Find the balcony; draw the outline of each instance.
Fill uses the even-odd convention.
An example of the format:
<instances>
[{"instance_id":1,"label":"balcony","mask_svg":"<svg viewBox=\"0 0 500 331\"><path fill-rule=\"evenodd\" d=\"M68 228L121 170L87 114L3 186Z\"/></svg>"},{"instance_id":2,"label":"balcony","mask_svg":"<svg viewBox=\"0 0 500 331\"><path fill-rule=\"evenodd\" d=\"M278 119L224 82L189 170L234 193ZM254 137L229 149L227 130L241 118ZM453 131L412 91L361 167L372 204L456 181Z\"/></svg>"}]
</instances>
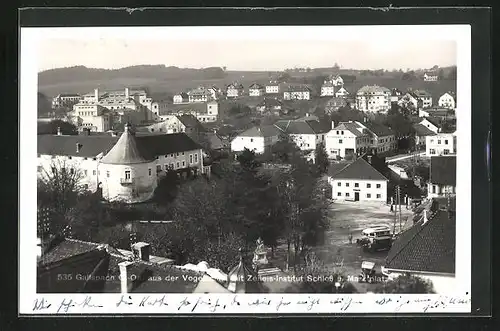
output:
<instances>
[{"instance_id":1,"label":"balcony","mask_svg":"<svg viewBox=\"0 0 500 331\"><path fill-rule=\"evenodd\" d=\"M135 183L133 182L135 182L133 178L120 178L120 184L125 185L131 185Z\"/></svg>"}]
</instances>

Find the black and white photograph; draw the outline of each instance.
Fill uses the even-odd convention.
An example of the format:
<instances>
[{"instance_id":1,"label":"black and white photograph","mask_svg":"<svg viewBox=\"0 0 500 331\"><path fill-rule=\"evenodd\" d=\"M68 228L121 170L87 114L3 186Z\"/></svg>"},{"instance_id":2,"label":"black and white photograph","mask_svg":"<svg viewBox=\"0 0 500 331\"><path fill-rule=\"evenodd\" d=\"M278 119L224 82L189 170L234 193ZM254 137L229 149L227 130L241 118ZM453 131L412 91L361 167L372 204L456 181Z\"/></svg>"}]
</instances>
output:
<instances>
[{"instance_id":1,"label":"black and white photograph","mask_svg":"<svg viewBox=\"0 0 500 331\"><path fill-rule=\"evenodd\" d=\"M118 312L121 301L129 313L133 304L160 308L166 298L198 296L209 310L214 304L206 302L231 295L231 301L249 298L240 312L278 311L265 301L279 301L283 312L327 312L337 309L332 298L349 298L354 313L385 308L362 303L369 296L433 295L461 297L448 306L449 311L468 312L470 308L471 239L470 234L470 116L470 26L402 26L77 27L21 29L21 96L22 133L21 190L26 195L25 218L20 227L21 291L26 291L28 310L43 313L47 302L53 302L51 313L72 313L86 305L98 313L100 294L111 300L110 312ZM72 293L79 297L61 308L57 298L67 299ZM310 301L301 307L290 303L302 297ZM409 303L400 310L422 309ZM183 302L190 314L193 302Z\"/></svg>"}]
</instances>

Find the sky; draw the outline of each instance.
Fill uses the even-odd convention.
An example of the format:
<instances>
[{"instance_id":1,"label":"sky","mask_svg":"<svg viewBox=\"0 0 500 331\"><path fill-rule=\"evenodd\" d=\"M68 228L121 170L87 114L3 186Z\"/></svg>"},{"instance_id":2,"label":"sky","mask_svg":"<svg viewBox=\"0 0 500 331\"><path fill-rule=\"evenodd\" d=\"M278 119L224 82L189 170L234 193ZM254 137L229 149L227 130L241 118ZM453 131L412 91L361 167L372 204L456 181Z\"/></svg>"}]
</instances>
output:
<instances>
[{"instance_id":1,"label":"sky","mask_svg":"<svg viewBox=\"0 0 500 331\"><path fill-rule=\"evenodd\" d=\"M278 35L260 38L250 35L237 38L219 38L215 35L190 36L167 39L152 36L123 38L108 34L85 39L77 33L73 39L69 33L62 37L51 38L50 34L39 42L38 64L39 71L57 68L81 65L93 68L115 69L134 65L149 64L155 65L161 64L186 68L199 68L215 66L225 67L229 70L256 70L271 71L297 67L331 67L337 62L342 68L365 69L409 69L430 68L435 65L442 66L456 65L456 40L435 38L416 40L412 38L400 38L397 34L390 37L369 37L362 40L344 38L340 40L329 40L325 38L309 38L300 35L295 41L293 37L282 38Z\"/></svg>"}]
</instances>

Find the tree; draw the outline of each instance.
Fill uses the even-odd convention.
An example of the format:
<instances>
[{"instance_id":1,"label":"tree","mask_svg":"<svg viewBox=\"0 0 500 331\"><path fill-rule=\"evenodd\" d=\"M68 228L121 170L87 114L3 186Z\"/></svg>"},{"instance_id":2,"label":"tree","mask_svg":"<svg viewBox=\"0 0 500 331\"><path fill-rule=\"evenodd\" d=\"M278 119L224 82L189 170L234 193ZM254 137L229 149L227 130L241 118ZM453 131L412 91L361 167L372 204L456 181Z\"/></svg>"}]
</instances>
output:
<instances>
[{"instance_id":1,"label":"tree","mask_svg":"<svg viewBox=\"0 0 500 331\"><path fill-rule=\"evenodd\" d=\"M52 104L48 97L44 94L38 91L37 95L38 99L37 98L38 115L44 115L48 114L53 111L52 110Z\"/></svg>"},{"instance_id":2,"label":"tree","mask_svg":"<svg viewBox=\"0 0 500 331\"><path fill-rule=\"evenodd\" d=\"M62 135L77 135L78 133L76 126L66 121L60 120L53 120L48 123L39 124L38 127L38 134L57 134L59 129L60 129Z\"/></svg>"},{"instance_id":3,"label":"tree","mask_svg":"<svg viewBox=\"0 0 500 331\"><path fill-rule=\"evenodd\" d=\"M390 280L379 285L374 291L376 293L390 293L392 294L397 293L418 294L431 293L435 293L432 282L431 282L420 277L407 274L400 276L393 280Z\"/></svg>"},{"instance_id":4,"label":"tree","mask_svg":"<svg viewBox=\"0 0 500 331\"><path fill-rule=\"evenodd\" d=\"M318 174L318 175L322 175L326 173L328 171L329 165L329 161L327 152L325 146L325 144L321 142L321 143L317 144L315 151L315 163Z\"/></svg>"},{"instance_id":5,"label":"tree","mask_svg":"<svg viewBox=\"0 0 500 331\"><path fill-rule=\"evenodd\" d=\"M79 169L61 160L54 160L48 168L43 168L37 184L38 204L39 208L47 208L50 212L51 218L50 228L52 233L57 233L63 229L67 224L66 218L69 212L77 203L79 195L83 193L83 187L81 183L83 176Z\"/></svg>"}]
</instances>

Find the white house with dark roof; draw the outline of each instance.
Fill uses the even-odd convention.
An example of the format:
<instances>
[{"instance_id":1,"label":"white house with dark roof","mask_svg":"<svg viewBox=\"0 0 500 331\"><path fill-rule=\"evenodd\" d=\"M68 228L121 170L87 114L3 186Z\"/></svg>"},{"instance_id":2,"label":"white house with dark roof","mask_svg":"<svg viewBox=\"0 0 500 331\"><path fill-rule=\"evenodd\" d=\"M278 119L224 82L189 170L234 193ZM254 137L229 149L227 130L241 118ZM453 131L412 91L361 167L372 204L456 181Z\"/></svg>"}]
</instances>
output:
<instances>
[{"instance_id":1,"label":"white house with dark roof","mask_svg":"<svg viewBox=\"0 0 500 331\"><path fill-rule=\"evenodd\" d=\"M404 93L400 90L396 88L392 88L394 89L391 89L391 95L390 99L391 103L396 103L402 98L403 94Z\"/></svg>"},{"instance_id":2,"label":"white house with dark roof","mask_svg":"<svg viewBox=\"0 0 500 331\"><path fill-rule=\"evenodd\" d=\"M242 84L238 83L231 83L226 86L226 97L229 98L235 98L240 97L242 96L244 92L244 88Z\"/></svg>"},{"instance_id":3,"label":"white house with dark roof","mask_svg":"<svg viewBox=\"0 0 500 331\"><path fill-rule=\"evenodd\" d=\"M418 109L422 108L423 104L423 102L417 95L410 91L408 91L402 96L401 96L397 102L397 104L401 107L409 109Z\"/></svg>"},{"instance_id":4,"label":"white house with dark roof","mask_svg":"<svg viewBox=\"0 0 500 331\"><path fill-rule=\"evenodd\" d=\"M344 158L348 155L355 155L366 151L369 149L371 136L366 128L358 125L354 122L350 121L351 122L341 122L336 126L333 121L331 129L326 135L325 148L330 159Z\"/></svg>"},{"instance_id":5,"label":"white house with dark roof","mask_svg":"<svg viewBox=\"0 0 500 331\"><path fill-rule=\"evenodd\" d=\"M419 123L422 125L435 133L436 133L440 132L441 128L441 126L439 120L431 117L424 117Z\"/></svg>"},{"instance_id":6,"label":"white house with dark roof","mask_svg":"<svg viewBox=\"0 0 500 331\"><path fill-rule=\"evenodd\" d=\"M430 172L427 197L430 198L445 197L446 195L453 196L456 194L456 156L431 156Z\"/></svg>"},{"instance_id":7,"label":"white house with dark roof","mask_svg":"<svg viewBox=\"0 0 500 331\"><path fill-rule=\"evenodd\" d=\"M343 86L335 92L335 97L347 98L345 97L349 96L349 93Z\"/></svg>"},{"instance_id":8,"label":"white house with dark roof","mask_svg":"<svg viewBox=\"0 0 500 331\"><path fill-rule=\"evenodd\" d=\"M335 87L332 82L325 82L321 87L321 89L320 96L324 97L325 96L334 96L335 94Z\"/></svg>"},{"instance_id":9,"label":"white house with dark roof","mask_svg":"<svg viewBox=\"0 0 500 331\"><path fill-rule=\"evenodd\" d=\"M436 132L433 131L421 123L414 123L413 127L415 131L415 142L416 146L421 148L425 148L427 136L435 136Z\"/></svg>"},{"instance_id":10,"label":"white house with dark roof","mask_svg":"<svg viewBox=\"0 0 500 331\"><path fill-rule=\"evenodd\" d=\"M424 90L415 90L412 92L418 99L422 100L422 107L425 108L423 109L432 107L433 102L432 97L432 95L428 92Z\"/></svg>"},{"instance_id":11,"label":"white house with dark roof","mask_svg":"<svg viewBox=\"0 0 500 331\"><path fill-rule=\"evenodd\" d=\"M387 199L387 189L388 179L371 165L371 156L368 156L368 161L361 157L352 162L346 163L335 163L330 166L328 174L328 181L332 188L332 199L340 201L376 201L386 203Z\"/></svg>"},{"instance_id":12,"label":"white house with dark roof","mask_svg":"<svg viewBox=\"0 0 500 331\"><path fill-rule=\"evenodd\" d=\"M290 85L283 93L283 99L286 100L310 100L311 96L311 91L308 86L300 85Z\"/></svg>"},{"instance_id":13,"label":"white house with dark roof","mask_svg":"<svg viewBox=\"0 0 500 331\"><path fill-rule=\"evenodd\" d=\"M430 157L433 156L439 156L456 155L457 151L457 141L456 132L449 133L447 132L439 132L434 135L430 135L426 136L426 143L425 141L426 149L426 156Z\"/></svg>"},{"instance_id":14,"label":"white house with dark roof","mask_svg":"<svg viewBox=\"0 0 500 331\"><path fill-rule=\"evenodd\" d=\"M64 106L71 106L71 107L75 104L79 102L82 97L78 94L70 94L66 93L66 94L63 93L58 95L52 99L52 108L58 108Z\"/></svg>"},{"instance_id":15,"label":"white house with dark roof","mask_svg":"<svg viewBox=\"0 0 500 331\"><path fill-rule=\"evenodd\" d=\"M200 122L205 123L209 123L217 121L219 115L219 111L218 102L214 101L210 101L205 103L194 103L186 104L170 105L160 112L159 116L159 120L164 121L168 118L173 115L180 115L189 114L195 116Z\"/></svg>"},{"instance_id":16,"label":"white house with dark roof","mask_svg":"<svg viewBox=\"0 0 500 331\"><path fill-rule=\"evenodd\" d=\"M278 81L272 81L274 80L268 82L265 86L265 93L268 94L276 94L280 93L280 85Z\"/></svg>"},{"instance_id":17,"label":"white house with dark roof","mask_svg":"<svg viewBox=\"0 0 500 331\"><path fill-rule=\"evenodd\" d=\"M344 82L341 76L337 74L338 75L331 75L326 79L325 79L324 83L330 83L334 86L343 86L344 84Z\"/></svg>"},{"instance_id":18,"label":"white house with dark roof","mask_svg":"<svg viewBox=\"0 0 500 331\"><path fill-rule=\"evenodd\" d=\"M274 124L280 131L289 136L294 143L303 151L309 151L313 152L318 144L326 142L326 135L329 129L320 123L317 118L307 114L305 117L294 120L279 120Z\"/></svg>"},{"instance_id":19,"label":"white house with dark roof","mask_svg":"<svg viewBox=\"0 0 500 331\"><path fill-rule=\"evenodd\" d=\"M260 84L254 83L250 85L248 89L249 89L249 96L263 96L265 92L265 87Z\"/></svg>"},{"instance_id":20,"label":"white house with dark roof","mask_svg":"<svg viewBox=\"0 0 500 331\"><path fill-rule=\"evenodd\" d=\"M188 102L191 103L205 103L211 100L212 98L212 93L202 86L201 86L187 92L188 98Z\"/></svg>"},{"instance_id":21,"label":"white house with dark roof","mask_svg":"<svg viewBox=\"0 0 500 331\"><path fill-rule=\"evenodd\" d=\"M366 129L371 135L370 141L369 142L371 150L376 152L377 154L389 152L395 150L397 146L396 138L394 132L389 128L383 125L376 123L367 121L362 123L357 121L353 122L359 126Z\"/></svg>"},{"instance_id":22,"label":"white house with dark roof","mask_svg":"<svg viewBox=\"0 0 500 331\"><path fill-rule=\"evenodd\" d=\"M231 151L236 152L241 152L247 149L256 153L257 154L263 154L266 150L268 148L275 144L279 140L280 130L273 125L263 125L259 126L253 127L237 135L231 142Z\"/></svg>"},{"instance_id":23,"label":"white house with dark roof","mask_svg":"<svg viewBox=\"0 0 500 331\"><path fill-rule=\"evenodd\" d=\"M431 81L433 82L438 80L438 75L434 73L430 72L431 73L424 73L424 77L423 75L424 81L431 82Z\"/></svg>"},{"instance_id":24,"label":"white house with dark roof","mask_svg":"<svg viewBox=\"0 0 500 331\"><path fill-rule=\"evenodd\" d=\"M196 174L201 173L210 173L210 167L203 164L202 148L184 133L170 134L135 134L127 124L123 133L119 136L113 133L109 134L87 133L87 135L38 135L38 175L42 177L55 171L69 171L81 175L81 185L92 192L101 187L104 198L112 201L119 200L129 203L146 201L152 196L158 179L168 171L184 172Z\"/></svg>"},{"instance_id":25,"label":"white house with dark roof","mask_svg":"<svg viewBox=\"0 0 500 331\"><path fill-rule=\"evenodd\" d=\"M382 273L386 275L392 280L407 274L419 277L432 283L434 292L438 294L455 294L458 283L455 277L456 269L456 217L455 208L446 207L431 211L424 210L413 226L400 234L392 246L382 268Z\"/></svg>"},{"instance_id":26,"label":"white house with dark roof","mask_svg":"<svg viewBox=\"0 0 500 331\"><path fill-rule=\"evenodd\" d=\"M186 92L182 92L173 96L173 103L175 104L179 104L188 103L189 101L189 96Z\"/></svg>"},{"instance_id":27,"label":"white house with dark roof","mask_svg":"<svg viewBox=\"0 0 500 331\"><path fill-rule=\"evenodd\" d=\"M357 91L356 98L356 105L357 109L361 111L374 112L385 112L389 110L391 105L390 101L391 91L387 88L376 85L370 86L364 86Z\"/></svg>"},{"instance_id":28,"label":"white house with dark roof","mask_svg":"<svg viewBox=\"0 0 500 331\"><path fill-rule=\"evenodd\" d=\"M451 109L455 109L456 107L456 96L454 92L447 92L440 96L438 103L439 107L441 107Z\"/></svg>"}]
</instances>

